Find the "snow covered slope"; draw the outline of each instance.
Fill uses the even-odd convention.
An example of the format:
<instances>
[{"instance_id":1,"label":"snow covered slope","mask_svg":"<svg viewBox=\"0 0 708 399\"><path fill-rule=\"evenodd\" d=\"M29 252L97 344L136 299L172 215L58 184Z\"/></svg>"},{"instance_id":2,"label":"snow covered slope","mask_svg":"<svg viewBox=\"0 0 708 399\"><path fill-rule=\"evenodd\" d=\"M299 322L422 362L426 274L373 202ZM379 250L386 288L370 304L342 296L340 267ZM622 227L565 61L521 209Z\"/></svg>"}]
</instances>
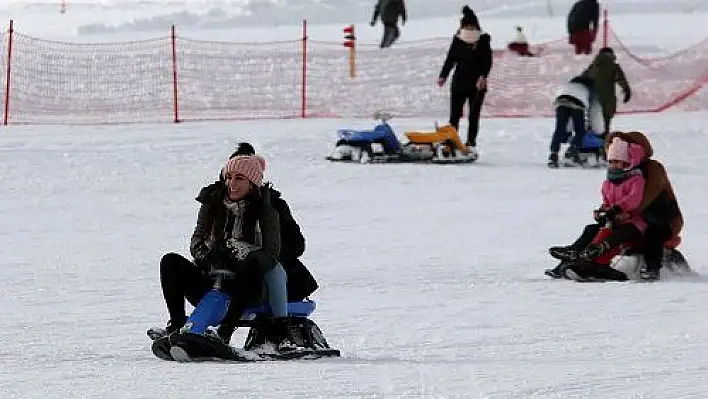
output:
<instances>
[{"instance_id":1,"label":"snow covered slope","mask_svg":"<svg viewBox=\"0 0 708 399\"><path fill-rule=\"evenodd\" d=\"M480 164L451 166L329 164L323 158L333 144L337 126L368 127L370 121L344 120L269 121L146 126L82 127L16 127L0 130L0 273L0 336L2 357L0 398L154 398L158 397L361 398L698 398L708 396L708 330L704 329L708 283L704 277L647 284L617 283L583 285L544 279L541 271L553 263L545 248L570 241L590 219L591 211L599 202L603 171L547 170L545 163L551 120L485 120L480 138ZM269 161L268 177L284 192L308 240L304 260L322 284L314 297L320 303L314 316L332 346L342 350L342 359L261 365L175 364L157 360L150 352L145 328L167 322L157 274L160 257L167 251L186 252L198 205L193 199L201 185L214 181L220 166L238 140L251 140ZM705 176L708 130L705 114L666 114L658 116L618 117L617 128L649 131L659 160L665 161L686 217L683 250L698 272L705 274L708 213L705 208ZM429 126L430 120L393 120L397 132ZM242 332L233 341L242 342Z\"/></svg>"}]
</instances>

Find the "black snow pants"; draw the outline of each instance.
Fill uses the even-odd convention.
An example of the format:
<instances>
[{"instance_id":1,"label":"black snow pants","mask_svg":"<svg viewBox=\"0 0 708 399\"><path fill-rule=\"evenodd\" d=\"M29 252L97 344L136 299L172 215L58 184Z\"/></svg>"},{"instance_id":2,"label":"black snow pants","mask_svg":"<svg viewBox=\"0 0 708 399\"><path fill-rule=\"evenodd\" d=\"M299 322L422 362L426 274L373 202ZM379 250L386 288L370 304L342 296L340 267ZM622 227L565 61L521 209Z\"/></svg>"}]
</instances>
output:
<instances>
[{"instance_id":1,"label":"black snow pants","mask_svg":"<svg viewBox=\"0 0 708 399\"><path fill-rule=\"evenodd\" d=\"M627 242L639 243L642 238L641 232L631 223L622 223L613 228L612 233L605 240L612 248ZM586 225L582 233L571 246L573 249L582 250L591 244L591 243L602 227L599 223Z\"/></svg>"},{"instance_id":2,"label":"black snow pants","mask_svg":"<svg viewBox=\"0 0 708 399\"><path fill-rule=\"evenodd\" d=\"M205 294L213 288L214 280L193 263L179 254L169 253L162 257L160 264L160 279L163 294L171 322L177 325L184 323L187 318L185 311L185 297L192 306L196 306ZM231 302L224 322L236 323L248 306L260 302L263 294L263 268L256 259L249 262L250 255L246 262L234 269L236 276L225 281L222 286L222 290L231 297Z\"/></svg>"},{"instance_id":3,"label":"black snow pants","mask_svg":"<svg viewBox=\"0 0 708 399\"><path fill-rule=\"evenodd\" d=\"M662 223L660 224L650 224L647 229L644 235L644 258L646 265L646 269L649 271L657 271L661 269L664 248L664 244L673 237L673 232L668 224Z\"/></svg>"},{"instance_id":4,"label":"black snow pants","mask_svg":"<svg viewBox=\"0 0 708 399\"><path fill-rule=\"evenodd\" d=\"M391 46L400 36L400 30L396 24L384 24L384 30L380 44L380 48L387 48Z\"/></svg>"},{"instance_id":5,"label":"black snow pants","mask_svg":"<svg viewBox=\"0 0 708 399\"><path fill-rule=\"evenodd\" d=\"M464 106L467 101L469 110L468 115L468 130L467 139L465 144L469 146L476 146L476 142L479 129L480 116L486 90L478 90L474 89L471 91L451 91L450 98L450 112L449 123L459 131L459 122L462 116Z\"/></svg>"},{"instance_id":6,"label":"black snow pants","mask_svg":"<svg viewBox=\"0 0 708 399\"><path fill-rule=\"evenodd\" d=\"M583 110L573 108L564 106L560 106L556 108L556 124L550 147L550 151L553 153L559 153L561 143L565 141L568 135L567 128L569 121L572 121L573 129L575 134L571 143L578 151L582 150L584 137L586 133L585 128L585 115Z\"/></svg>"}]
</instances>

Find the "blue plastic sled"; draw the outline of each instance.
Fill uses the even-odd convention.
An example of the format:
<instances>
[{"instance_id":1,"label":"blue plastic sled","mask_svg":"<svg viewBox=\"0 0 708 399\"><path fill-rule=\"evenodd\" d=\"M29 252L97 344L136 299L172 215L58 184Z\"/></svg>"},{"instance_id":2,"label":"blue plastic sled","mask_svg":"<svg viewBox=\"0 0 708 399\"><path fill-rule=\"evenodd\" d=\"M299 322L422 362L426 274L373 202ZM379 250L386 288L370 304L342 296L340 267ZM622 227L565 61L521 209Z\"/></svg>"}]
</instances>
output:
<instances>
[{"instance_id":1,"label":"blue plastic sled","mask_svg":"<svg viewBox=\"0 0 708 399\"><path fill-rule=\"evenodd\" d=\"M214 327L220 324L226 315L232 298L221 290L223 280L226 276L234 274L229 271L219 271L213 288L202 298L186 321L183 332L202 335L208 327ZM315 302L308 299L303 301L288 303L287 307L288 315L296 317L308 317L316 308ZM240 321L247 322L254 319L259 315L272 313L269 304L263 304L260 306L249 308L243 312Z\"/></svg>"},{"instance_id":2,"label":"blue plastic sled","mask_svg":"<svg viewBox=\"0 0 708 399\"><path fill-rule=\"evenodd\" d=\"M225 316L227 312L230 301L229 296L219 291L213 290L208 293L202 299L192 313L185 324L188 328L185 332L197 334L204 334L207 328L218 326ZM295 302L289 302L287 306L288 315L292 317L308 317L316 310L316 303L312 300L307 300ZM247 325L258 316L268 316L272 314L269 304L264 304L259 306L248 308L243 312L240 320L242 325Z\"/></svg>"},{"instance_id":3,"label":"blue plastic sled","mask_svg":"<svg viewBox=\"0 0 708 399\"><path fill-rule=\"evenodd\" d=\"M583 139L583 150L596 150L604 147L605 141L601 136L594 132L588 131L585 135Z\"/></svg>"},{"instance_id":4,"label":"blue plastic sled","mask_svg":"<svg viewBox=\"0 0 708 399\"><path fill-rule=\"evenodd\" d=\"M339 139L337 145L345 144L358 147L368 146L373 143L378 143L382 145L383 149L386 154L399 153L402 149L401 144L390 125L386 122L377 125L373 130L363 130L339 129L337 132Z\"/></svg>"},{"instance_id":5,"label":"blue plastic sled","mask_svg":"<svg viewBox=\"0 0 708 399\"><path fill-rule=\"evenodd\" d=\"M312 300L308 299L297 302L289 302L287 305L287 311L289 316L294 317L308 317L316 310L316 303ZM263 304L263 305L246 309L242 315L241 320L251 320L260 315L271 315L272 313L269 304Z\"/></svg>"},{"instance_id":6,"label":"blue plastic sled","mask_svg":"<svg viewBox=\"0 0 708 399\"><path fill-rule=\"evenodd\" d=\"M605 142L603 138L598 134L592 131L587 131L583 139L583 147L580 152L594 152L600 149L604 149ZM572 138L572 134L569 132L563 142L568 144Z\"/></svg>"}]
</instances>

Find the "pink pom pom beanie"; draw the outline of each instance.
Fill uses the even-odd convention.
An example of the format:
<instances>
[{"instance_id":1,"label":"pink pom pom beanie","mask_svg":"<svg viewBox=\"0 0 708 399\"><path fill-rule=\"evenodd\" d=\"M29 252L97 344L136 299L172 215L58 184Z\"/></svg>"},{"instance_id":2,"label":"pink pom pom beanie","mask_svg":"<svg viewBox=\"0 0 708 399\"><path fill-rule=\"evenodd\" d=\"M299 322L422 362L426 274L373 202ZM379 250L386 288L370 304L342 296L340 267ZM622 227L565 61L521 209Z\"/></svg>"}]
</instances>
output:
<instances>
[{"instance_id":1,"label":"pink pom pom beanie","mask_svg":"<svg viewBox=\"0 0 708 399\"><path fill-rule=\"evenodd\" d=\"M261 186L263 181L263 175L266 165L265 159L257 155L251 155L247 156L237 156L229 160L223 168L223 174L225 177L228 173L239 174L247 178L251 182L257 186Z\"/></svg>"}]
</instances>

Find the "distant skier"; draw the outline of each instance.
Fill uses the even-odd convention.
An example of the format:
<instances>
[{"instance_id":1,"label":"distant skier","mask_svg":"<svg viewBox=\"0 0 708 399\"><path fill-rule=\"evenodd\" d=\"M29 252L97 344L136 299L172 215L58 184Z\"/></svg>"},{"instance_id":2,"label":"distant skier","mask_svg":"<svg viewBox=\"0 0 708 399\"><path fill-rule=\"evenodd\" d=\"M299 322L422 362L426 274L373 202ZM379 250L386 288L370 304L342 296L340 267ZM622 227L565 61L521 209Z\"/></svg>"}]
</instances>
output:
<instances>
[{"instance_id":1,"label":"distant skier","mask_svg":"<svg viewBox=\"0 0 708 399\"><path fill-rule=\"evenodd\" d=\"M400 30L398 27L398 20L400 16L403 25L405 25L407 18L406 8L403 0L378 0L375 6L374 11L370 25L374 27L379 16L384 26L384 31L380 45L380 48L389 48L400 36Z\"/></svg>"},{"instance_id":2,"label":"distant skier","mask_svg":"<svg viewBox=\"0 0 708 399\"><path fill-rule=\"evenodd\" d=\"M569 43L575 46L575 54L591 54L592 50L592 45L596 39L599 21L599 5L597 0L577 0L569 12L567 19L567 29L569 36Z\"/></svg>"}]
</instances>

